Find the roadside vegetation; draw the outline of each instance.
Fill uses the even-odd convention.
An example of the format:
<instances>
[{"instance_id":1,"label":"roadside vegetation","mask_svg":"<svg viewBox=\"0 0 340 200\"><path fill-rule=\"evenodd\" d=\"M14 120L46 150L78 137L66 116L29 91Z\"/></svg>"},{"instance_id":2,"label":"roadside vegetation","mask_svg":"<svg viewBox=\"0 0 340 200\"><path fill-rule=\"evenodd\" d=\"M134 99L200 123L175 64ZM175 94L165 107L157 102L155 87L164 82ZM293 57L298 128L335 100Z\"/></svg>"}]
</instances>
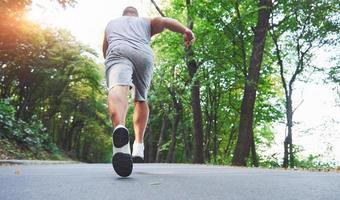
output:
<instances>
[{"instance_id":1,"label":"roadside vegetation","mask_svg":"<svg viewBox=\"0 0 340 200\"><path fill-rule=\"evenodd\" d=\"M163 9L165 16L178 19L194 31L197 38L195 45L189 48L183 48L181 35L166 33L155 38L152 44L155 55L155 62L153 82L149 92L150 118L145 137L145 162L190 163L197 163L278 168L336 169L336 164L332 162L325 163L321 161L323 155L311 155L306 158L300 156L299 146L294 144L294 112L299 103L293 101L296 83L300 81L312 81L305 76L317 73L322 74L335 92L335 97L339 102L339 66L315 66L312 62L318 49L323 47L332 48L337 47L339 40L339 5L337 1L277 1L273 3L269 0L249 1L194 1L170 0ZM94 50L79 42L68 31L42 27L27 20L24 15L31 2L26 0L12 1L1 2L0 45L0 159L73 159L86 162L111 162L111 126L107 113L105 83L103 75L103 66L96 61L99 56ZM285 139L282 143L283 156L279 157L278 152L270 155L265 152L274 144L274 134L273 125L279 122L286 124ZM73 5L76 1L60 1L63 7ZM127 121L128 128L133 131L131 117Z\"/></svg>"}]
</instances>

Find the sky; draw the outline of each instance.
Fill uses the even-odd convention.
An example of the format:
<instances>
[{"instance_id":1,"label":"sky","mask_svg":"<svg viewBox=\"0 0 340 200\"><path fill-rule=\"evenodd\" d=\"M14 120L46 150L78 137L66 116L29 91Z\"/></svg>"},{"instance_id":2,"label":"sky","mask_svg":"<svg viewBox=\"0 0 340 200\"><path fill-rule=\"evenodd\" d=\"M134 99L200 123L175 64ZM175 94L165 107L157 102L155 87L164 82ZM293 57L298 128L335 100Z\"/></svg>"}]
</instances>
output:
<instances>
[{"instance_id":1,"label":"sky","mask_svg":"<svg viewBox=\"0 0 340 200\"><path fill-rule=\"evenodd\" d=\"M46 26L60 27L68 30L80 41L89 45L97 51L101 53L101 47L104 35L105 28L108 22L113 19L122 15L124 8L131 5L137 8L141 17L150 17L150 13L155 13L155 10L150 0L98 0L94 1L86 0L78 0L78 4L76 4L74 8L70 7L64 10L59 4L46 0L33 0L33 5L31 10L28 14L28 17L33 20Z\"/></svg>"},{"instance_id":2,"label":"sky","mask_svg":"<svg viewBox=\"0 0 340 200\"><path fill-rule=\"evenodd\" d=\"M293 101L295 106L299 105L294 114L294 120L296 123L293 128L293 143L304 147L300 155L307 156L310 154L321 154L324 156L323 161L330 161L335 162L340 166L340 105L336 106L336 96L330 85L326 85L323 81L324 76L316 75L310 75L311 83L296 82ZM98 0L94 1L84 0L78 0L78 4L73 8L62 9L59 5L48 0L33 0L32 8L28 15L30 19L46 26L63 28L68 30L81 42L88 45L97 51L100 56L99 62L103 61L101 50L105 27L110 20L120 16L126 6L134 6L138 9L140 16L147 17L155 17L157 13L150 0ZM285 132L285 123L276 123L273 128L275 133L275 144L266 153L275 153L280 152L278 157L283 157L283 144ZM326 68L330 66L330 58L333 54L325 49L316 51L316 57L312 63L317 66L322 66ZM159 0L155 0L159 5ZM339 52L339 47L335 50Z\"/></svg>"}]
</instances>

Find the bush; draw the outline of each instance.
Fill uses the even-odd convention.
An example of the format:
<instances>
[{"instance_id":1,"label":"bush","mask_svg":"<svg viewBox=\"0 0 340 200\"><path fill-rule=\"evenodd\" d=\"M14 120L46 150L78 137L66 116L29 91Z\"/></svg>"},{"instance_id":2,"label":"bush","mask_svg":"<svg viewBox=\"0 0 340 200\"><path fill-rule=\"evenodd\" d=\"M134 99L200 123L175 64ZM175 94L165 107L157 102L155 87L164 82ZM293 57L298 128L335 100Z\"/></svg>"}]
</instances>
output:
<instances>
[{"instance_id":1,"label":"bush","mask_svg":"<svg viewBox=\"0 0 340 200\"><path fill-rule=\"evenodd\" d=\"M48 134L45 128L40 120L39 121L35 115L28 123L20 119L17 120L15 117L16 112L15 108L11 105L9 100L0 100L0 136L9 139L10 141L14 141L19 145L24 148L28 148L34 152L37 152L42 149L51 150L49 151L55 150L56 147L50 142Z\"/></svg>"},{"instance_id":2,"label":"bush","mask_svg":"<svg viewBox=\"0 0 340 200\"><path fill-rule=\"evenodd\" d=\"M296 159L295 161L296 165L298 168L313 169L334 169L336 166L336 164L331 162L329 163L323 162L321 161L322 155L309 155L307 158L303 159Z\"/></svg>"}]
</instances>

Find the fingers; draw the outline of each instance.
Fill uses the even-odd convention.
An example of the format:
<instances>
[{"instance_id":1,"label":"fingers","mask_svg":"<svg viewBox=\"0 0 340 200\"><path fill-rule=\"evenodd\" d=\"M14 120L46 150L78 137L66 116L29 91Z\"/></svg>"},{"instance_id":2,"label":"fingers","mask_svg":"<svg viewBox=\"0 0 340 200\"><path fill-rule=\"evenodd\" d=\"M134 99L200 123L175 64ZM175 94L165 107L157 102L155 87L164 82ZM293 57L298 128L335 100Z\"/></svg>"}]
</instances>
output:
<instances>
[{"instance_id":1,"label":"fingers","mask_svg":"<svg viewBox=\"0 0 340 200\"><path fill-rule=\"evenodd\" d=\"M194 43L196 39L193 33L191 41L192 45Z\"/></svg>"},{"instance_id":2,"label":"fingers","mask_svg":"<svg viewBox=\"0 0 340 200\"><path fill-rule=\"evenodd\" d=\"M192 45L194 43L190 42L184 42L184 47L186 47L186 48Z\"/></svg>"},{"instance_id":3,"label":"fingers","mask_svg":"<svg viewBox=\"0 0 340 200\"><path fill-rule=\"evenodd\" d=\"M186 33L189 41L193 40L194 39L194 35L192 31L189 31Z\"/></svg>"},{"instance_id":4,"label":"fingers","mask_svg":"<svg viewBox=\"0 0 340 200\"><path fill-rule=\"evenodd\" d=\"M191 46L193 43L192 41L185 41L184 44L185 47Z\"/></svg>"},{"instance_id":5,"label":"fingers","mask_svg":"<svg viewBox=\"0 0 340 200\"><path fill-rule=\"evenodd\" d=\"M185 47L188 47L192 45L193 43L193 41L185 41L184 44Z\"/></svg>"},{"instance_id":6,"label":"fingers","mask_svg":"<svg viewBox=\"0 0 340 200\"><path fill-rule=\"evenodd\" d=\"M184 32L184 46L187 47L191 45L195 42L196 39L193 32L192 32L189 28L185 34Z\"/></svg>"},{"instance_id":7,"label":"fingers","mask_svg":"<svg viewBox=\"0 0 340 200\"><path fill-rule=\"evenodd\" d=\"M191 46L194 42L196 40L193 39L189 41L184 41L184 46L186 47Z\"/></svg>"}]
</instances>

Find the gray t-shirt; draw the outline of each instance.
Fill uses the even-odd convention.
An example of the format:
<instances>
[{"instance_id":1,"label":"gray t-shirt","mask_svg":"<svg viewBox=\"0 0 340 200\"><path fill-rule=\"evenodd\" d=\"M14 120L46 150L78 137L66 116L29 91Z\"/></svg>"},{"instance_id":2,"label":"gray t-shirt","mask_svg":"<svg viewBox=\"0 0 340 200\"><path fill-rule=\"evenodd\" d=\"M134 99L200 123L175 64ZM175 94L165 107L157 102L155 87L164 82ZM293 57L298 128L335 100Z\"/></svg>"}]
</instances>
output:
<instances>
[{"instance_id":1,"label":"gray t-shirt","mask_svg":"<svg viewBox=\"0 0 340 200\"><path fill-rule=\"evenodd\" d=\"M146 18L127 16L123 16L116 19L110 21L107 26L105 32L107 41L109 45L106 54L108 58L109 54L114 47L120 45L120 44L127 45L135 49L140 50L148 54L152 55L152 50L150 46L151 35L151 31L150 20Z\"/></svg>"}]
</instances>

